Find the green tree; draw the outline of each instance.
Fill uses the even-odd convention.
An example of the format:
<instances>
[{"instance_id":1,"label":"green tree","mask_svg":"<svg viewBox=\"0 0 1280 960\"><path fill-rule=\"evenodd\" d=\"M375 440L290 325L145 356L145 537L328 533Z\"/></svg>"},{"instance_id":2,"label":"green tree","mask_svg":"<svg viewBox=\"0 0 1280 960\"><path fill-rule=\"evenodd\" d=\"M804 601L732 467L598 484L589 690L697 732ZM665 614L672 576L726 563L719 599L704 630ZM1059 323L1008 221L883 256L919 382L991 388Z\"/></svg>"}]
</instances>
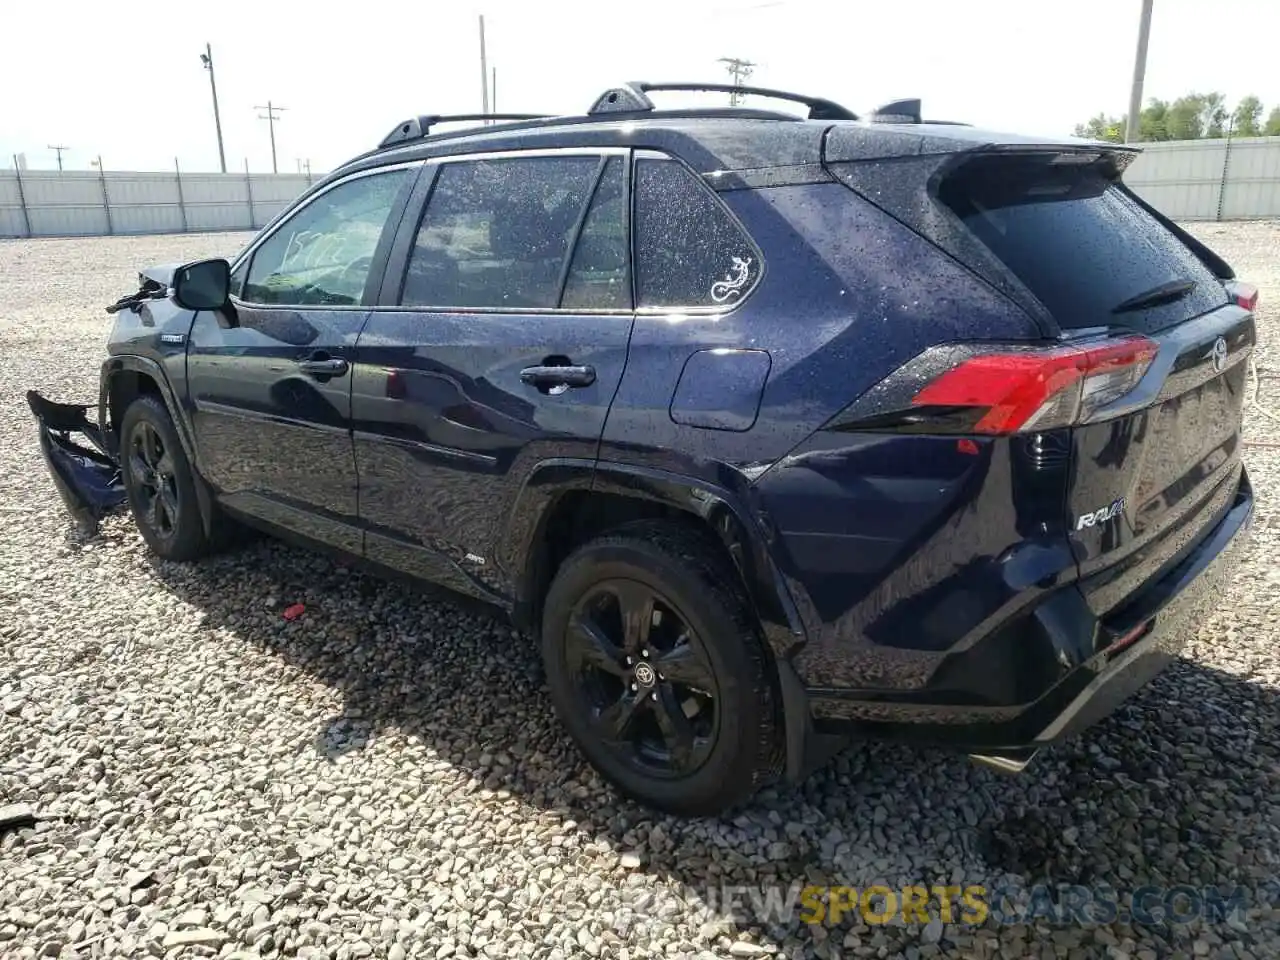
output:
<instances>
[{"instance_id":1,"label":"green tree","mask_svg":"<svg viewBox=\"0 0 1280 960\"><path fill-rule=\"evenodd\" d=\"M1139 119L1139 139L1143 141L1161 141L1170 139L1166 127L1166 121L1169 105L1166 101L1152 98L1142 112Z\"/></svg>"},{"instance_id":2,"label":"green tree","mask_svg":"<svg viewBox=\"0 0 1280 960\"><path fill-rule=\"evenodd\" d=\"M1245 137L1252 137L1261 135L1261 122L1263 110L1263 106L1259 98L1253 95L1247 95L1240 100L1232 115L1234 135Z\"/></svg>"},{"instance_id":3,"label":"green tree","mask_svg":"<svg viewBox=\"0 0 1280 960\"><path fill-rule=\"evenodd\" d=\"M1280 136L1280 107L1273 108L1263 125L1262 120L1264 108L1258 97L1251 95L1243 97L1232 112L1227 110L1224 94L1215 91L1207 94L1191 92L1171 102L1152 97L1142 111L1139 120L1138 139L1142 141L1187 140L1226 137L1229 121L1234 136ZM1105 141L1124 142L1126 117L1117 118L1100 113L1088 121L1075 127L1075 136Z\"/></svg>"},{"instance_id":4,"label":"green tree","mask_svg":"<svg viewBox=\"0 0 1280 960\"><path fill-rule=\"evenodd\" d=\"M1226 134L1226 126L1229 116L1225 106L1225 97L1220 91L1208 94L1200 95L1201 115L1201 125L1206 138L1223 138Z\"/></svg>"},{"instance_id":5,"label":"green tree","mask_svg":"<svg viewBox=\"0 0 1280 960\"><path fill-rule=\"evenodd\" d=\"M1096 140L1120 143L1124 140L1125 119L1113 117L1100 113L1084 124L1077 124L1075 128L1075 136Z\"/></svg>"},{"instance_id":6,"label":"green tree","mask_svg":"<svg viewBox=\"0 0 1280 960\"><path fill-rule=\"evenodd\" d=\"M1204 135L1203 112L1203 100L1199 94L1189 94L1173 101L1166 114L1166 129L1170 140L1186 140L1199 139Z\"/></svg>"}]
</instances>

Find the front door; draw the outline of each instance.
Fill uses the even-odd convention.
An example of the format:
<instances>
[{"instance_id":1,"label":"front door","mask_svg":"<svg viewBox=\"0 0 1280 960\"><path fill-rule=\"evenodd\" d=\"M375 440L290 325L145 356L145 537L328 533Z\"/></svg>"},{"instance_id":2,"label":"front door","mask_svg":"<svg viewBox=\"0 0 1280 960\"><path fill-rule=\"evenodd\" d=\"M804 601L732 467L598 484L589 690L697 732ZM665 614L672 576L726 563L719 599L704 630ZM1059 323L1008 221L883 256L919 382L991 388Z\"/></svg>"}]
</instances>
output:
<instances>
[{"instance_id":1,"label":"front door","mask_svg":"<svg viewBox=\"0 0 1280 960\"><path fill-rule=\"evenodd\" d=\"M520 488L537 462L552 458L595 459L606 415L624 368L632 321L627 238L627 175L624 151L594 153L445 160L423 174L417 195L428 198L419 217L416 196L395 247L382 300L359 338L353 388L354 441L361 488L360 516L366 527L366 555L371 559L488 599L502 599L514 573L497 568L494 549Z\"/></svg>"},{"instance_id":2,"label":"front door","mask_svg":"<svg viewBox=\"0 0 1280 960\"><path fill-rule=\"evenodd\" d=\"M358 518L356 473L351 441L350 396L356 342L380 282L390 240L418 170L404 168L353 177L317 194L275 229L236 266L234 314L200 312L193 325L188 344L188 382L201 471L228 506L309 538L359 555L363 550Z\"/></svg>"}]
</instances>

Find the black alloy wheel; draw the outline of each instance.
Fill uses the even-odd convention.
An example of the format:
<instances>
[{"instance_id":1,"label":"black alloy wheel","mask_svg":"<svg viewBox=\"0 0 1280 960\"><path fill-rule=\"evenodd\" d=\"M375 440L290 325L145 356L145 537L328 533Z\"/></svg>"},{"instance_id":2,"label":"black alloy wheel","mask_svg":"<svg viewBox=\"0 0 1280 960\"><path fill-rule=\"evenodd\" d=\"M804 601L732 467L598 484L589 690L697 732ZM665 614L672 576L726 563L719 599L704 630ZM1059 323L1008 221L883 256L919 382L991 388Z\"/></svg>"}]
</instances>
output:
<instances>
[{"instance_id":1,"label":"black alloy wheel","mask_svg":"<svg viewBox=\"0 0 1280 960\"><path fill-rule=\"evenodd\" d=\"M192 469L174 424L164 403L159 396L148 394L135 398L125 410L119 428L122 477L136 526L150 550L163 559L181 561L193 560L209 554L235 527L211 504L210 529L206 529L196 491L197 478Z\"/></svg>"},{"instance_id":2,"label":"black alloy wheel","mask_svg":"<svg viewBox=\"0 0 1280 960\"><path fill-rule=\"evenodd\" d=\"M782 763L781 722L770 660L753 610L731 561L709 532L662 520L633 521L580 546L559 566L543 602L541 641L548 686L558 715L591 765L620 791L644 804L680 815L716 815L744 801L779 772Z\"/></svg>"},{"instance_id":3,"label":"black alloy wheel","mask_svg":"<svg viewBox=\"0 0 1280 960\"><path fill-rule=\"evenodd\" d=\"M140 420L134 427L129 439L129 454L131 472L135 481L139 508L135 514L161 539L170 540L176 533L181 506L174 459L156 427L146 420Z\"/></svg>"},{"instance_id":4,"label":"black alloy wheel","mask_svg":"<svg viewBox=\"0 0 1280 960\"><path fill-rule=\"evenodd\" d=\"M677 777L691 774L706 761L719 728L720 714L716 680L700 639L670 600L653 588L636 580L614 579L603 581L582 597L570 618L565 660L603 738L623 761L648 776Z\"/></svg>"}]
</instances>

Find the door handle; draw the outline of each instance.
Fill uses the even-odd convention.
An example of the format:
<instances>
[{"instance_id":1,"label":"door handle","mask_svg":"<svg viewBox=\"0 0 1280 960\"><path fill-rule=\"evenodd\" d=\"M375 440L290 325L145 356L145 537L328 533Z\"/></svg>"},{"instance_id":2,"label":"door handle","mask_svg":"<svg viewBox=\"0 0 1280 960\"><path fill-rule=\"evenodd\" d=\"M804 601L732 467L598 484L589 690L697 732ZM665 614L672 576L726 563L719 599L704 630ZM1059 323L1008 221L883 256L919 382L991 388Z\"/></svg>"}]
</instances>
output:
<instances>
[{"instance_id":1,"label":"door handle","mask_svg":"<svg viewBox=\"0 0 1280 960\"><path fill-rule=\"evenodd\" d=\"M593 367L588 365L538 365L525 368L520 372L520 378L524 383L542 387L554 387L558 386L577 387L591 386L596 381L596 373Z\"/></svg>"},{"instance_id":2,"label":"door handle","mask_svg":"<svg viewBox=\"0 0 1280 960\"><path fill-rule=\"evenodd\" d=\"M324 376L328 377L344 375L350 367L345 359L325 356L314 356L297 362L298 369L304 373L314 376Z\"/></svg>"}]
</instances>

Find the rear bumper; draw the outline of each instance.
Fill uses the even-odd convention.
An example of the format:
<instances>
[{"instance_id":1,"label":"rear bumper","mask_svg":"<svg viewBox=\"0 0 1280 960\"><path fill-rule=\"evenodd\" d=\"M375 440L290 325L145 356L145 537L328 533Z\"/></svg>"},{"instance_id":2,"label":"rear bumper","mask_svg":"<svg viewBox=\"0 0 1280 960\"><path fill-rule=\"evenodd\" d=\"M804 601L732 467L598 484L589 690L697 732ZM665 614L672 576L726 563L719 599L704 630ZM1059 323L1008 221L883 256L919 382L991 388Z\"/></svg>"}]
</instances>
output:
<instances>
[{"instance_id":1,"label":"rear bumper","mask_svg":"<svg viewBox=\"0 0 1280 960\"><path fill-rule=\"evenodd\" d=\"M1243 469L1234 502L1220 523L1190 556L1148 589L1120 614L1120 618L1106 623L1113 636L1123 637L1139 630L1143 631L1132 644L1099 655L1089 666L1091 675L1083 675L1076 683L1085 682L1036 736L1035 743L1048 743L1075 734L1109 715L1127 698L1156 675L1180 653L1188 639L1222 601L1221 586L1247 540L1255 503L1247 473Z\"/></svg>"},{"instance_id":2,"label":"rear bumper","mask_svg":"<svg viewBox=\"0 0 1280 960\"><path fill-rule=\"evenodd\" d=\"M809 705L818 731L841 732L943 745L988 756L1022 758L1033 749L1075 735L1102 719L1174 661L1188 639L1221 601L1220 586L1247 538L1255 503L1247 473L1242 470L1233 502L1220 522L1174 567L1100 623L1095 622L1095 651L1031 703L1013 706L961 705L844 697L834 691L809 691ZM1084 606L1079 590L1074 585L1044 601L1050 620L1059 614L1048 609L1052 604Z\"/></svg>"},{"instance_id":3,"label":"rear bumper","mask_svg":"<svg viewBox=\"0 0 1280 960\"><path fill-rule=\"evenodd\" d=\"M33 390L27 393L28 404L37 421L38 436L44 461L57 491L82 532L92 535L103 517L124 503L126 497L117 460L100 425L88 420L88 406L52 402Z\"/></svg>"}]
</instances>

